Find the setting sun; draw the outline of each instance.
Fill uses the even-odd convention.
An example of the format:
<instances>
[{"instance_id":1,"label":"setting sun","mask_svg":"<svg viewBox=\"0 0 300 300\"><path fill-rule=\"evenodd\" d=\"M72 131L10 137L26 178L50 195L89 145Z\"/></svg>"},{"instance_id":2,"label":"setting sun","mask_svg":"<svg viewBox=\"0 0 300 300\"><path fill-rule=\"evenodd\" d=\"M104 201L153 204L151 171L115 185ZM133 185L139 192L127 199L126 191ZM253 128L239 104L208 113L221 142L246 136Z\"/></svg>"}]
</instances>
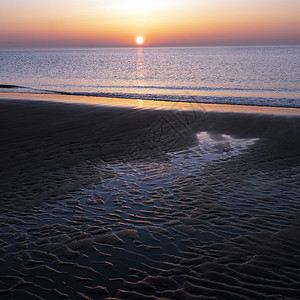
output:
<instances>
[{"instance_id":1,"label":"setting sun","mask_svg":"<svg viewBox=\"0 0 300 300\"><path fill-rule=\"evenodd\" d=\"M300 5L300 0L246 0L242 1L238 0L129 0L74 0L70 6L70 1L48 0L41 1L33 0L24 1L20 0L0 1L0 48L69 47L91 47L172 46L247 45L268 45L273 44L300 45L299 17ZM145 41L140 44L137 40L138 36L144 37Z\"/></svg>"},{"instance_id":2,"label":"setting sun","mask_svg":"<svg viewBox=\"0 0 300 300\"><path fill-rule=\"evenodd\" d=\"M144 42L144 41L143 37L139 36L136 40L136 41L138 45L142 45Z\"/></svg>"}]
</instances>

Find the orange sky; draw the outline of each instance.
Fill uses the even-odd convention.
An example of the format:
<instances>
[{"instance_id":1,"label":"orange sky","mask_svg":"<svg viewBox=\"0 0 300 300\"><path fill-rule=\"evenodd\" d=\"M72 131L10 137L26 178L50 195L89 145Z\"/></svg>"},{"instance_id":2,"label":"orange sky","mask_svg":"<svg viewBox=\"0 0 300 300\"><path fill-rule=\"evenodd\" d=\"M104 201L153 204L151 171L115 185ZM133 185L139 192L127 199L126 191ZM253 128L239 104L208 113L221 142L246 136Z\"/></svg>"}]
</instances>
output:
<instances>
[{"instance_id":1,"label":"orange sky","mask_svg":"<svg viewBox=\"0 0 300 300\"><path fill-rule=\"evenodd\" d=\"M63 47L74 46L78 47L95 46L133 46L138 35L144 36L146 46L163 46L174 45L178 46L217 45L300 44L300 0L294 0L25 0L0 0L0 47Z\"/></svg>"}]
</instances>

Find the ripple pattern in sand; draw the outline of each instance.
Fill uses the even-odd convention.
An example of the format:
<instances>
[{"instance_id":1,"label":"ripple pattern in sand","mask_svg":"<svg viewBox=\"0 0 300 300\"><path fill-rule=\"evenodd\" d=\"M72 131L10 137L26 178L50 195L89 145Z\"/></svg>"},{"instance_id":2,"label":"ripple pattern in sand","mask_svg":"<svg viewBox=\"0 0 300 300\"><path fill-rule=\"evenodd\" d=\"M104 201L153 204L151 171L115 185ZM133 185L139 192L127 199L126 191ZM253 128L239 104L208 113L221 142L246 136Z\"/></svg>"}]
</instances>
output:
<instances>
[{"instance_id":1,"label":"ripple pattern in sand","mask_svg":"<svg viewBox=\"0 0 300 300\"><path fill-rule=\"evenodd\" d=\"M295 162L295 158L268 159L253 146L254 140L234 140L227 136L213 136L203 133L198 135L199 145L188 150L171 153L166 160L133 163L123 162L107 164L96 164L92 166L100 179L91 186L78 192L70 192L66 198L56 202L50 201L25 212L6 211L0 215L1 230L0 237L0 299L205 299L298 299L300 291L299 282L300 257L299 167Z\"/></svg>"}]
</instances>

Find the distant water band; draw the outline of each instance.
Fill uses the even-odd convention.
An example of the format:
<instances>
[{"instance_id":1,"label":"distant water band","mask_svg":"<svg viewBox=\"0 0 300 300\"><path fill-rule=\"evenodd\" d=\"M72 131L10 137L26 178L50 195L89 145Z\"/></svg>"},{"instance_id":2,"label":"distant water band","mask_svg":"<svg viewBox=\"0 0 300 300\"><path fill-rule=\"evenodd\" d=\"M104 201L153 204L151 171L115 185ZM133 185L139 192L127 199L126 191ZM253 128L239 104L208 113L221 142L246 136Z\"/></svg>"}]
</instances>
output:
<instances>
[{"instance_id":1,"label":"distant water band","mask_svg":"<svg viewBox=\"0 0 300 300\"><path fill-rule=\"evenodd\" d=\"M0 92L35 93L51 93L86 96L169 101L175 101L245 105L300 108L300 47L213 47L211 48L155 48L91 49L41 50L12 50L0 51Z\"/></svg>"}]
</instances>

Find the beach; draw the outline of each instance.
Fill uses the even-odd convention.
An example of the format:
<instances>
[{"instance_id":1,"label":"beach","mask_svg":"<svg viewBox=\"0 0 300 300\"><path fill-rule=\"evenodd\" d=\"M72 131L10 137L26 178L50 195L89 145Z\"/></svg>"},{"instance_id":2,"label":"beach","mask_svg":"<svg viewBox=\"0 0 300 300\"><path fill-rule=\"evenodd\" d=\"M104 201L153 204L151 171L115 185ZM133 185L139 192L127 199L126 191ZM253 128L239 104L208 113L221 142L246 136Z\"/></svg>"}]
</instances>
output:
<instances>
[{"instance_id":1,"label":"beach","mask_svg":"<svg viewBox=\"0 0 300 300\"><path fill-rule=\"evenodd\" d=\"M300 241L299 173L300 163L300 109L238 105L224 105L180 103L139 100L111 99L61 95L43 95L2 93L0 97L1 152L0 191L0 299L251 299L299 299Z\"/></svg>"}]
</instances>

